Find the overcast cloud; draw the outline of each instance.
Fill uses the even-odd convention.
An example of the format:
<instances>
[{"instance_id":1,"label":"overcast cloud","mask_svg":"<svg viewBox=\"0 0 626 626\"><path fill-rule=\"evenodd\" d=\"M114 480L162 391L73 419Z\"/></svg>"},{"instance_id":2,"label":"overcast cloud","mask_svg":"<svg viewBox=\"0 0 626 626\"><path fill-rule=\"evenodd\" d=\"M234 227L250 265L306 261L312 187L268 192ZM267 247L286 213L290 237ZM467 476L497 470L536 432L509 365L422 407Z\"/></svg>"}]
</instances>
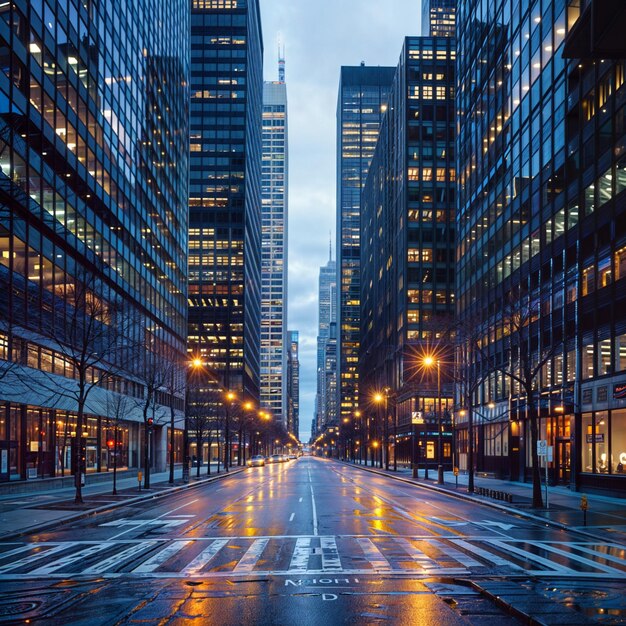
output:
<instances>
[{"instance_id":1,"label":"overcast cloud","mask_svg":"<svg viewBox=\"0 0 626 626\"><path fill-rule=\"evenodd\" d=\"M265 80L277 80L278 37L284 43L286 50L286 78L289 108L289 284L288 317L289 329L300 331L300 439L305 442L309 439L316 387L317 294L319 267L328 261L329 231L332 232L333 254L335 259L336 189L336 112L339 72L342 65L397 65L404 36L421 34L421 0L329 0L260 0L265 52Z\"/></svg>"}]
</instances>

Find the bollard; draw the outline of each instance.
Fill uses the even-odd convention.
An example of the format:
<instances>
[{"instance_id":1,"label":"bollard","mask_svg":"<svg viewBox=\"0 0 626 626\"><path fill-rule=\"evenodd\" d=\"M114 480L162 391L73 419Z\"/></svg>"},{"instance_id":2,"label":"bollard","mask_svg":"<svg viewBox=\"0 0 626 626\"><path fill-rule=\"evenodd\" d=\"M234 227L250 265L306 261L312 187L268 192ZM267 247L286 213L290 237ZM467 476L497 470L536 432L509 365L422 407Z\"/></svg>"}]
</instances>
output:
<instances>
[{"instance_id":1,"label":"bollard","mask_svg":"<svg viewBox=\"0 0 626 626\"><path fill-rule=\"evenodd\" d=\"M453 471L455 478L455 489L458 489L458 482L459 468L455 466L453 470Z\"/></svg>"},{"instance_id":2,"label":"bollard","mask_svg":"<svg viewBox=\"0 0 626 626\"><path fill-rule=\"evenodd\" d=\"M142 471L139 471L137 475L138 485L138 490L141 491L141 485L143 477L142 475Z\"/></svg>"}]
</instances>

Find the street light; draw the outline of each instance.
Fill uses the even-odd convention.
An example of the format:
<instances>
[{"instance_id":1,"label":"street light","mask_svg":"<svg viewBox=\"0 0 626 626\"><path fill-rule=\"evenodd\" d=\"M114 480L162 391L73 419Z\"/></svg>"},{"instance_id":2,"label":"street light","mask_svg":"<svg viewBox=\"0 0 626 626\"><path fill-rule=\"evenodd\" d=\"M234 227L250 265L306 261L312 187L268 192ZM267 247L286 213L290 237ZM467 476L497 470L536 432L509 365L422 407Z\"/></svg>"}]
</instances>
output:
<instances>
[{"instance_id":1,"label":"street light","mask_svg":"<svg viewBox=\"0 0 626 626\"><path fill-rule=\"evenodd\" d=\"M436 359L432 356L428 355L423 358L423 365L430 369L435 364L437 368L437 399L438 409L437 413L438 423L438 483L443 485L444 481L443 455L442 452L442 431L443 427L442 422L441 399L441 392L440 361L438 358Z\"/></svg>"}]
</instances>

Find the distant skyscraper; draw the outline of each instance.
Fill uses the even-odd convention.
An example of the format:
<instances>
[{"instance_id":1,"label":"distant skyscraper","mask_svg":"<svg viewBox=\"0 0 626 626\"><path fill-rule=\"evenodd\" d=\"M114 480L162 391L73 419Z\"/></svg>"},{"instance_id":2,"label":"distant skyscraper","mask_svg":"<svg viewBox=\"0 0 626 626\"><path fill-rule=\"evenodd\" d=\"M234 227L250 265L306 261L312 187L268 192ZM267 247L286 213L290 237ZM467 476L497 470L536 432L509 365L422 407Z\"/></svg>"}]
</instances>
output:
<instances>
[{"instance_id":1,"label":"distant skyscraper","mask_svg":"<svg viewBox=\"0 0 626 626\"><path fill-rule=\"evenodd\" d=\"M326 345L329 340L331 324L336 322L336 262L332 260L332 246L329 251L329 258L328 263L320 268L319 281L319 303L317 349L317 390L315 411L316 425L318 430L327 423L326 406L327 389L326 382L327 378L326 369Z\"/></svg>"},{"instance_id":2,"label":"distant skyscraper","mask_svg":"<svg viewBox=\"0 0 626 626\"><path fill-rule=\"evenodd\" d=\"M287 430L299 439L299 338L299 331L289 330L287 334Z\"/></svg>"},{"instance_id":3,"label":"distant skyscraper","mask_svg":"<svg viewBox=\"0 0 626 626\"><path fill-rule=\"evenodd\" d=\"M263 50L258 0L242 3L193 0L191 18L191 54L193 61L191 80L189 238L189 349L199 354L216 374L223 386L256 401L258 397L261 285L261 170L262 70Z\"/></svg>"},{"instance_id":4,"label":"distant skyscraper","mask_svg":"<svg viewBox=\"0 0 626 626\"><path fill-rule=\"evenodd\" d=\"M287 94L285 80L285 67L283 55L279 55L279 80L275 82L264 82L263 94L262 219L262 260L261 264L262 298L261 306L260 399L261 405L271 411L275 419L287 426L287 393L286 376L288 347L286 341L287 319L287 276L288 166Z\"/></svg>"},{"instance_id":5,"label":"distant skyscraper","mask_svg":"<svg viewBox=\"0 0 626 626\"><path fill-rule=\"evenodd\" d=\"M337 299L338 335L337 339L338 397L336 401L342 416L351 415L358 405L358 374L357 369L360 328L360 237L361 193L376 144L380 125L386 106L388 91L394 76L395 67L367 67L363 64L356 67L341 67L337 112Z\"/></svg>"},{"instance_id":6,"label":"distant skyscraper","mask_svg":"<svg viewBox=\"0 0 626 626\"><path fill-rule=\"evenodd\" d=\"M426 36L456 37L456 12L457 0L422 0L422 34Z\"/></svg>"}]
</instances>

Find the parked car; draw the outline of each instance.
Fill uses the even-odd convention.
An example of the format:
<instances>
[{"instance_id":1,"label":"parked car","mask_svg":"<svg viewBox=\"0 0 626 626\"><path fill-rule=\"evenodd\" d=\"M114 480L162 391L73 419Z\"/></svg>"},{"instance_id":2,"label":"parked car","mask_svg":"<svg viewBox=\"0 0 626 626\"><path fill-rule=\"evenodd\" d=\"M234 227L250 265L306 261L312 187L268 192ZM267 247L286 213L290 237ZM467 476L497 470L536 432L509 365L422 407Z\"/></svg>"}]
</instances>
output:
<instances>
[{"instance_id":1,"label":"parked car","mask_svg":"<svg viewBox=\"0 0 626 626\"><path fill-rule=\"evenodd\" d=\"M277 454L274 454L269 457L269 462L272 463L278 463L282 462L282 460L281 455Z\"/></svg>"},{"instance_id":2,"label":"parked car","mask_svg":"<svg viewBox=\"0 0 626 626\"><path fill-rule=\"evenodd\" d=\"M289 460L296 460L298 458L297 455L292 453L288 455Z\"/></svg>"},{"instance_id":3,"label":"parked car","mask_svg":"<svg viewBox=\"0 0 626 626\"><path fill-rule=\"evenodd\" d=\"M261 455L254 455L248 460L247 465L250 467L261 467L265 465L265 458Z\"/></svg>"}]
</instances>

